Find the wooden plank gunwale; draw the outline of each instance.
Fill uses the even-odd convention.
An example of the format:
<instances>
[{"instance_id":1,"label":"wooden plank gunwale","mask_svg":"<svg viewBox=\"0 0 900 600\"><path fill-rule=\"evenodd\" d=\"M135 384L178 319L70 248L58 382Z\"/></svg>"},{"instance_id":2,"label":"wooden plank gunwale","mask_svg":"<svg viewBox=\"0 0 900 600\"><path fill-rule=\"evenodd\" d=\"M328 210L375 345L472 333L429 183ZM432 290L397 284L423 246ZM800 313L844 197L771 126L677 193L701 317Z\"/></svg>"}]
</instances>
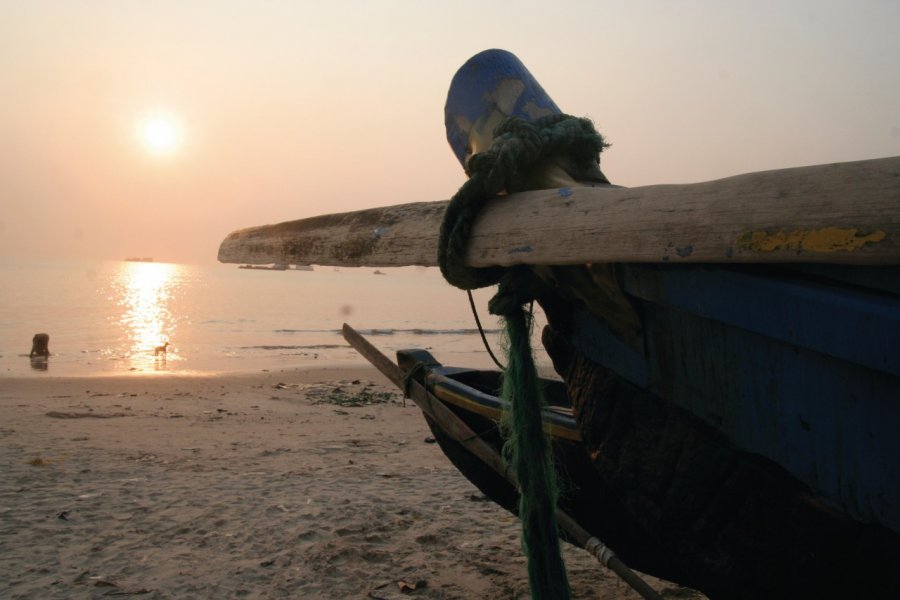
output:
<instances>
[{"instance_id":1,"label":"wooden plank gunwale","mask_svg":"<svg viewBox=\"0 0 900 600\"><path fill-rule=\"evenodd\" d=\"M666 263L795 263L900 264L900 156L870 160L765 171L700 183L623 188L611 186L571 187L521 192L492 200L486 205L475 226L466 260L470 266L557 265L615 262ZM436 266L438 232L447 201L404 204L253 227L231 232L219 246L218 260L227 263L312 263L330 266Z\"/></svg>"}]
</instances>

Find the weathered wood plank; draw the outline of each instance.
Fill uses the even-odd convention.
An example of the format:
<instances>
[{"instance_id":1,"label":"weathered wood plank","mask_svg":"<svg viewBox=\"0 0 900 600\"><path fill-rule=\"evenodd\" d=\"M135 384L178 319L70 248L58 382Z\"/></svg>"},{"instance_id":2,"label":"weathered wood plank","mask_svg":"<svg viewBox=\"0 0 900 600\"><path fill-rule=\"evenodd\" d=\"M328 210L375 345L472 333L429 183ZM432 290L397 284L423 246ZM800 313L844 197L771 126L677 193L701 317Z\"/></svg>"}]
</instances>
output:
<instances>
[{"instance_id":1,"label":"weathered wood plank","mask_svg":"<svg viewBox=\"0 0 900 600\"><path fill-rule=\"evenodd\" d=\"M221 243L218 256L219 261L229 263L263 264L276 262L291 263L305 263L338 266L373 266L436 265L438 230L447 202L424 203L424 202L369 209L353 212L320 216L277 224L248 228L233 232Z\"/></svg>"},{"instance_id":2,"label":"weathered wood plank","mask_svg":"<svg viewBox=\"0 0 900 600\"><path fill-rule=\"evenodd\" d=\"M803 262L859 264L900 264L900 157L758 172L702 183L621 188L609 187L575 187L524 192L493 200L486 206L475 227L466 262L472 266L528 264L555 265L612 262ZM437 238L446 201L400 205L318 217L234 231L220 244L219 261L229 263L310 263L339 266L436 266Z\"/></svg>"}]
</instances>

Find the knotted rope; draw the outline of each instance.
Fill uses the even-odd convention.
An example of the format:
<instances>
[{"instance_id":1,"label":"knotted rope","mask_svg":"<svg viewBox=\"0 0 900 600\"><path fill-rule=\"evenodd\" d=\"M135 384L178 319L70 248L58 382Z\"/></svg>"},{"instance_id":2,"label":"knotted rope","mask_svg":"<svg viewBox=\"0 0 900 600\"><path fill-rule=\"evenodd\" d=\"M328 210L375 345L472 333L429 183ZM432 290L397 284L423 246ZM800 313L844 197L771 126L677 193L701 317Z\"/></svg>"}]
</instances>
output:
<instances>
[{"instance_id":1,"label":"knotted rope","mask_svg":"<svg viewBox=\"0 0 900 600\"><path fill-rule=\"evenodd\" d=\"M534 300L537 282L528 266L473 268L464 265L466 246L477 214L488 200L504 192L524 191L527 178L536 165L554 158L565 159L577 168L596 166L599 154L607 145L589 120L563 115L553 115L530 122L512 116L500 123L494 133L494 141L489 149L472 157L467 166L468 180L450 201L441 226L438 261L445 279L454 286L468 290L499 284L498 291L489 304L489 311L505 320L507 341L507 366L503 377L502 397L511 404L510 414L504 415L504 424L509 434L503 453L515 471L520 487L519 516L522 523L522 543L528 559L529 583L533 600L562 600L571 597L560 549L555 511L558 496L550 446L544 434L541 416L544 400L530 345L532 317L522 306Z\"/></svg>"}]
</instances>

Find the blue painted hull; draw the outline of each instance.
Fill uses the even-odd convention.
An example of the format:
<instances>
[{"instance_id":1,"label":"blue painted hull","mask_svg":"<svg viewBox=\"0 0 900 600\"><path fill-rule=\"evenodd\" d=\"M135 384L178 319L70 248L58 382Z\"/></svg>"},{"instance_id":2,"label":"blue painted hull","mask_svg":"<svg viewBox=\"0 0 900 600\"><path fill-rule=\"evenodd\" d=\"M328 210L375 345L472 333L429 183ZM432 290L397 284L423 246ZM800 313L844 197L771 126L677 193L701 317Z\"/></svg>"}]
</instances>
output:
<instances>
[{"instance_id":1,"label":"blue painted hull","mask_svg":"<svg viewBox=\"0 0 900 600\"><path fill-rule=\"evenodd\" d=\"M820 500L864 523L875 523L900 533L900 295L844 282L792 269L625 265L621 269L623 287L641 317L643 329L638 348L621 340L598 318L584 310L577 311L571 343L590 360L691 413L724 434L738 449L770 458L811 489ZM900 279L900 269L884 269L884 289ZM842 277L851 268L839 267L834 272Z\"/></svg>"},{"instance_id":2,"label":"blue painted hull","mask_svg":"<svg viewBox=\"0 0 900 600\"><path fill-rule=\"evenodd\" d=\"M587 453L605 486L600 495L613 496L624 509L615 519L630 522L635 537L624 539L621 553L638 568L702 590L712 598L893 597L900 593L898 510L900 487L900 294L893 292L899 269L880 269L882 278L850 268L617 265L614 273L641 326L636 335L622 336L618 324L591 310L567 288L547 288L538 298L550 322L543 334L544 344L566 385Z\"/></svg>"}]
</instances>

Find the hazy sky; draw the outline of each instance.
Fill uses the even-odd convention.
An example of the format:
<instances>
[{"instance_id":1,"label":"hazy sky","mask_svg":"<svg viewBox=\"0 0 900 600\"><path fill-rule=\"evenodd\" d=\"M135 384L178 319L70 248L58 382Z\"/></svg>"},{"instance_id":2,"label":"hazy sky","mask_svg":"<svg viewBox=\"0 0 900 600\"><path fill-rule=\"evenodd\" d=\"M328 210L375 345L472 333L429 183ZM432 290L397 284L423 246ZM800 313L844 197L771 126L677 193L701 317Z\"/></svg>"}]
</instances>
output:
<instances>
[{"instance_id":1,"label":"hazy sky","mask_svg":"<svg viewBox=\"0 0 900 600\"><path fill-rule=\"evenodd\" d=\"M406 202L447 199L464 179L444 137L442 108L454 71L473 54L488 48L504 48L517 54L565 113L591 117L613 145L603 156L602 169L616 183L629 186L697 181L774 168L900 155L900 3L896 0L690 1L357 1L24 1L0 0L0 256L111 258L144 255L175 262L214 263L219 243L230 230L319 214ZM181 146L169 154L154 153L139 137L140 124L160 112L180 122ZM163 126L147 134L165 147L171 133Z\"/></svg>"}]
</instances>

